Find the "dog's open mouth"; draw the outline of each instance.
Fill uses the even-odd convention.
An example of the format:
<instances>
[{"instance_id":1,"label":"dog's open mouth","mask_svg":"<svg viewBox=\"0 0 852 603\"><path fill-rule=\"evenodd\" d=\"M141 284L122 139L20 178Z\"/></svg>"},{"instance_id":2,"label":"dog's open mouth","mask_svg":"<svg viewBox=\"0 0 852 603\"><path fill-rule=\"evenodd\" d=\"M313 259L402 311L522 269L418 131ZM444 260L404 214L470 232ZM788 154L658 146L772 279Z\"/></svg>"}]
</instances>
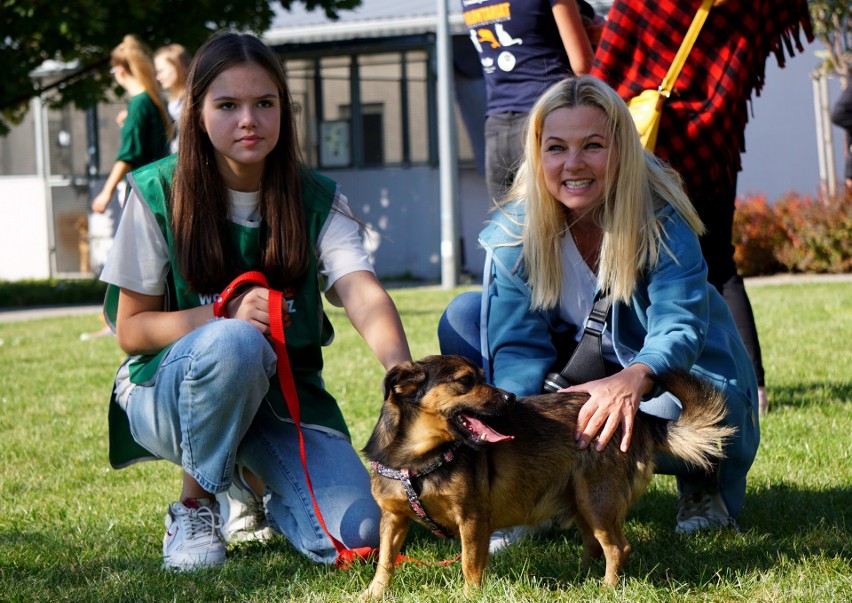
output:
<instances>
[{"instance_id":1,"label":"dog's open mouth","mask_svg":"<svg viewBox=\"0 0 852 603\"><path fill-rule=\"evenodd\" d=\"M507 436L500 433L490 427L481 420L471 415L464 413L459 413L455 420L468 435L472 442L481 444L488 443L495 443L514 439L514 436Z\"/></svg>"}]
</instances>

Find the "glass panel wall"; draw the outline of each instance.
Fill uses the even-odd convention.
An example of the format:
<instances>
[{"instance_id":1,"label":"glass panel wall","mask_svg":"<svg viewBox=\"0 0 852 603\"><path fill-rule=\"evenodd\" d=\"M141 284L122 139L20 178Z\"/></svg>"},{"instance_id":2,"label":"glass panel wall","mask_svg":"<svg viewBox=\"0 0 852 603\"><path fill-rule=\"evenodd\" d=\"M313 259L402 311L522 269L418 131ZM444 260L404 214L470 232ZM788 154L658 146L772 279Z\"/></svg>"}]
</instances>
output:
<instances>
[{"instance_id":1,"label":"glass panel wall","mask_svg":"<svg viewBox=\"0 0 852 603\"><path fill-rule=\"evenodd\" d=\"M354 143L353 124L348 106L352 103L351 92L351 79L353 58L348 56L341 57L323 57L319 60L320 96L316 104L316 120L318 124L318 167L323 168L342 168L357 165L357 148Z\"/></svg>"},{"instance_id":2,"label":"glass panel wall","mask_svg":"<svg viewBox=\"0 0 852 603\"><path fill-rule=\"evenodd\" d=\"M437 162L437 125L433 123L434 105L434 78L430 70L430 54L427 50L410 49L390 52L363 51L333 56L324 56L319 53L304 57L288 57L284 62L292 97L296 106L300 139L304 156L310 165L323 169L421 165ZM472 155L466 132L460 126L458 133L460 161L470 160Z\"/></svg>"},{"instance_id":3,"label":"glass panel wall","mask_svg":"<svg viewBox=\"0 0 852 603\"><path fill-rule=\"evenodd\" d=\"M317 133L314 108L316 101L316 92L315 85L316 77L315 60L287 60L284 65L290 90L296 122L297 131L303 157L309 165L317 165Z\"/></svg>"}]
</instances>

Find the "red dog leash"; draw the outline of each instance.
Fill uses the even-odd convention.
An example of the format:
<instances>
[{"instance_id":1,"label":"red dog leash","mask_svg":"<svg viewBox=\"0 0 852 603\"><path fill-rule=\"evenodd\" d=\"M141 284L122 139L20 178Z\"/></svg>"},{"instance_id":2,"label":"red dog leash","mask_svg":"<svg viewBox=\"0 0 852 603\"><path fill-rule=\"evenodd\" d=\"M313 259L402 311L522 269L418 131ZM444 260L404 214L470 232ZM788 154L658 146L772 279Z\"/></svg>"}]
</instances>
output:
<instances>
[{"instance_id":1,"label":"red dog leash","mask_svg":"<svg viewBox=\"0 0 852 603\"><path fill-rule=\"evenodd\" d=\"M337 551L336 566L343 569L349 569L356 560L375 559L379 550L371 547L347 548L329 532L316 500L308 471L304 438L300 422L300 404L286 346L285 331L284 325L286 308L281 291L270 289L265 275L258 271L249 271L237 277L215 299L213 305L214 316L220 318L230 318L226 310L226 303L250 286L261 286L269 290L268 305L270 321L270 337L277 356L277 372L280 385L291 417L296 427L299 441L300 456L307 484L318 521ZM419 564L426 563L400 554L394 563L412 562ZM436 563L440 565L450 565L460 558L460 553L455 559Z\"/></svg>"},{"instance_id":2,"label":"red dog leash","mask_svg":"<svg viewBox=\"0 0 852 603\"><path fill-rule=\"evenodd\" d=\"M214 316L221 318L229 318L226 309L226 303L248 286L261 286L269 290L268 306L272 344L277 356L277 372L280 385L291 417L296 427L299 443L300 456L308 489L310 493L316 515L320 524L337 551L336 566L348 569L355 560L373 558L378 550L371 547L363 547L349 549L339 541L329 532L316 500L308 470L304 438L300 422L300 404L286 346L285 331L285 315L287 311L282 292L271 289L265 276L260 271L250 271L239 276L226 287L216 298L213 305Z\"/></svg>"}]
</instances>

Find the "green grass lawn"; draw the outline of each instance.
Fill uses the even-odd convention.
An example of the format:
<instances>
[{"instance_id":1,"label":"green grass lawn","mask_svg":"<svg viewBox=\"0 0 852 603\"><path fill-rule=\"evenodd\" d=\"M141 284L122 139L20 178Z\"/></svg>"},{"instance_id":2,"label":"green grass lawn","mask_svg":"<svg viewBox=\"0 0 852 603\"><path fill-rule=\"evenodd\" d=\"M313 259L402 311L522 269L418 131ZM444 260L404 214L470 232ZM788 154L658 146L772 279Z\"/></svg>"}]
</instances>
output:
<instances>
[{"instance_id":1,"label":"green grass lawn","mask_svg":"<svg viewBox=\"0 0 852 603\"><path fill-rule=\"evenodd\" d=\"M609 591L601 586L602 561L587 572L580 567L581 544L576 530L539 535L493 560L481 592L465 597L460 565L403 565L398 571L390 601L852 601L852 549L848 524L852 515L852 405L852 282L769 285L750 288L765 360L771 411L762 426L762 443L751 475L745 509L739 519L741 533L706 534L690 537L674 535L674 478L658 475L627 517L626 534L635 550L618 587ZM224 569L181 575L160 571L164 511L179 492L179 469L165 462L145 463L115 472L107 462L106 408L112 377L123 356L112 337L81 342L78 335L101 326L97 315L0 324L0 601L354 601L370 581L374 567L365 564L347 572L310 563L280 538L267 545L247 545L231 551ZM338 335L326 354L326 380L348 418L356 447L363 447L378 415L382 369L338 309L330 310ZM456 291L423 287L391 290L400 309L415 358L437 352L436 325L441 312ZM458 541L442 541L417 526L411 533L404 553L428 562L450 559L461 550Z\"/></svg>"}]
</instances>

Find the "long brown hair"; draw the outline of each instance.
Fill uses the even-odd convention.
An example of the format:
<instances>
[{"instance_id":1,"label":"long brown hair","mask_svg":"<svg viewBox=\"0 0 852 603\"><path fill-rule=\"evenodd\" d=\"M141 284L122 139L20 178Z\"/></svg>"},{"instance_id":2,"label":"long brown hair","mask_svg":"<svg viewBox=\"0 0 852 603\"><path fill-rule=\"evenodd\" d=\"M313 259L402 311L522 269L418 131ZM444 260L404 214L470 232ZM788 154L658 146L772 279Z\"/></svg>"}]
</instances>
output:
<instances>
[{"instance_id":1,"label":"long brown hair","mask_svg":"<svg viewBox=\"0 0 852 603\"><path fill-rule=\"evenodd\" d=\"M159 85L156 80L153 62L149 49L138 37L132 34L124 35L122 42L111 51L111 66L116 67L122 67L139 83L156 106L162 118L168 139L172 137L173 133L171 121L161 95Z\"/></svg>"},{"instance_id":2,"label":"long brown hair","mask_svg":"<svg viewBox=\"0 0 852 603\"><path fill-rule=\"evenodd\" d=\"M188 282L198 293L216 293L239 274L240 267L230 248L228 191L218 170L213 145L201 126L201 113L204 99L213 81L224 71L234 66L252 63L264 68L277 85L281 106L280 132L277 144L266 158L259 193L259 209L261 217L261 268L272 285L278 287L294 281L304 274L309 264L310 253L301 190L301 176L306 172L299 148L292 100L280 62L270 48L253 35L225 32L213 35L196 53L189 70L179 133L179 151L171 198L171 214L175 256L179 267Z\"/></svg>"}]
</instances>

